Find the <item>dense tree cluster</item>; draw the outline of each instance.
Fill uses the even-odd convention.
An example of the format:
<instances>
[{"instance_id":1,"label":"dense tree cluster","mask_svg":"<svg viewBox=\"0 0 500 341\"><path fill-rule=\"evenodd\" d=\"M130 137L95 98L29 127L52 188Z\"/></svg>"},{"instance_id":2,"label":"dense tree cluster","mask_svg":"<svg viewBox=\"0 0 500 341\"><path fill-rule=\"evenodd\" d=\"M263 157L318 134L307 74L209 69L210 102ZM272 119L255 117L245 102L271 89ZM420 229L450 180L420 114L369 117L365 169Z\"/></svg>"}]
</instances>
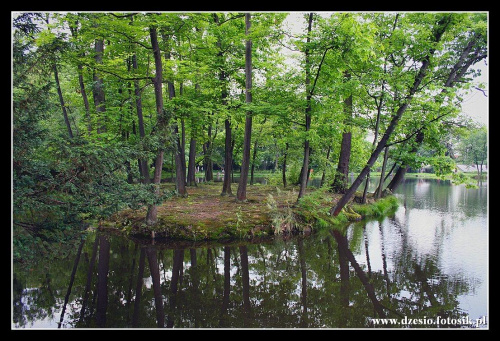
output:
<instances>
[{"instance_id":1,"label":"dense tree cluster","mask_svg":"<svg viewBox=\"0 0 500 341\"><path fill-rule=\"evenodd\" d=\"M13 15L13 159L14 221L20 224L37 224L61 214L66 220L104 217L124 207L148 206L146 223L156 224L156 206L171 195L189 196L189 186L196 186L195 172L202 169L207 182L214 179L213 169L225 171L220 194L233 195L231 176L234 170L242 170L235 200L245 201L248 173L252 184L255 166L281 171L283 186L298 185L298 200L303 197L311 173L322 175L321 183L344 195L331 212L335 216L366 180L374 167L382 167L382 177L395 174L389 188L394 189L408 167L424 162L439 165L444 173L451 170L443 160L450 157L447 141L461 125L460 106L464 92L470 89L478 72L477 65L487 59L487 13L303 13L295 30L287 30L287 13L22 13ZM175 177L176 193L160 191L160 182L167 172ZM360 173L349 187L346 176L351 172Z\"/></svg>"}]
</instances>

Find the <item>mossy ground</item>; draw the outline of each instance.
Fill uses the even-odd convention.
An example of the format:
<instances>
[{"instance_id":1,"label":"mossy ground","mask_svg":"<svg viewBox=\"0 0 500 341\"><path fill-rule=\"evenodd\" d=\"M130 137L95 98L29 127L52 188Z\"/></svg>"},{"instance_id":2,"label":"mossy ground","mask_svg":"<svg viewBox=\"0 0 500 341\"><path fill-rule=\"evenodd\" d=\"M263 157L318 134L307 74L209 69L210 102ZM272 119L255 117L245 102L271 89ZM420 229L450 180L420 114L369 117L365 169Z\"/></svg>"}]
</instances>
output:
<instances>
[{"instance_id":1,"label":"mossy ground","mask_svg":"<svg viewBox=\"0 0 500 341\"><path fill-rule=\"evenodd\" d=\"M309 233L315 228L343 224L350 221L357 220L374 213L366 209L362 215L351 208L355 207L362 212L364 206L369 207L373 205L354 205L351 201L338 217L330 217L329 211L342 195L328 192L324 189L308 188L304 197L297 202L298 189L294 187L286 188L267 185L255 185L247 187L247 202L237 202L235 195L221 195L221 183L202 183L195 187L188 187L188 197L173 197L158 207L158 223L153 226L145 225L146 207L137 210L127 209L120 211L101 223L101 228L117 230L129 235L162 238L193 240L213 240L260 237L278 234ZM162 184L162 190L173 190L173 184ZM232 191L236 194L237 184L232 184ZM386 206L398 205L396 200Z\"/></svg>"}]
</instances>

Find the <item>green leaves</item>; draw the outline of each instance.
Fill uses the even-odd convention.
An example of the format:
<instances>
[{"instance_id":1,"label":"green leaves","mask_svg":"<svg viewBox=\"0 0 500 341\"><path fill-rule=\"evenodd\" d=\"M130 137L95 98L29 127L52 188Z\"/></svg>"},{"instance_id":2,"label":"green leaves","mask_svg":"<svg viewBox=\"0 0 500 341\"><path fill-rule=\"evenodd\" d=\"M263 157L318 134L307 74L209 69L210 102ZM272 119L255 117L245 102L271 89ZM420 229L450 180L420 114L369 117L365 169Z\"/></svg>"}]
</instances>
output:
<instances>
[{"instance_id":1,"label":"green leaves","mask_svg":"<svg viewBox=\"0 0 500 341\"><path fill-rule=\"evenodd\" d=\"M13 143L14 185L17 214L31 206L56 216L64 212L89 217L103 217L118 209L156 203L166 198L151 196L152 188L139 183L137 159L145 159L150 165L158 149L170 155L176 138L169 126L160 132L158 127L155 95L151 80L156 73L149 32L150 25L157 27L163 70L163 102L170 123L183 121L186 141L195 136L197 142L196 159L202 160L204 153L221 164L224 151L224 120L230 119L234 143L234 160L239 160L245 115L250 111L254 119L253 135L258 141L259 154L270 164L276 159L282 161L287 146L288 175L300 172L304 140L309 140L312 150L311 163L315 169L330 170L338 157L342 132L349 128L353 132L351 170L355 171L365 164L371 149L372 135L378 122L378 141L392 117L403 104L408 104L407 112L400 120L391 143L391 160L414 165L432 161L441 174L450 170L449 160L441 156L445 147L442 137L453 128L443 121L455 119L462 99L453 87L441 92L451 71L463 72L454 84L456 88L466 88L477 72L464 69L468 62L482 60L487 53L487 15L479 13L315 13L308 43L306 37L307 28L299 21L294 32L283 31L283 22L288 13L252 13L251 35L246 37L243 13L50 13L20 16L15 22L16 30L13 43ZM61 137L64 128L52 82L52 64L57 60L62 89L70 122L77 138L73 142ZM253 40L253 103L245 104L244 49L247 38ZM408 95L422 62L435 49L426 74L412 99L408 102ZM311 128L305 133L305 112L307 105L305 48L308 52L309 91L314 85L314 93L310 100ZM105 112L97 112L93 97L96 86L95 75L103 82ZM103 39L102 63L96 61L95 41ZM138 104L140 99L145 137L139 137ZM433 40L436 29L449 24L439 44ZM421 130L426 135L421 145L415 142L415 133ZM170 99L167 88L167 81L174 85L176 96ZM352 95L352 113L345 109L344 101ZM474 154L471 140L468 148L464 146L464 156ZM85 105L80 79L87 93L88 109ZM470 51L463 50L474 42ZM326 150L332 150L327 161ZM165 157L166 168L171 158ZM292 54L300 59L292 61ZM50 25L44 23L48 16Z\"/></svg>"}]
</instances>

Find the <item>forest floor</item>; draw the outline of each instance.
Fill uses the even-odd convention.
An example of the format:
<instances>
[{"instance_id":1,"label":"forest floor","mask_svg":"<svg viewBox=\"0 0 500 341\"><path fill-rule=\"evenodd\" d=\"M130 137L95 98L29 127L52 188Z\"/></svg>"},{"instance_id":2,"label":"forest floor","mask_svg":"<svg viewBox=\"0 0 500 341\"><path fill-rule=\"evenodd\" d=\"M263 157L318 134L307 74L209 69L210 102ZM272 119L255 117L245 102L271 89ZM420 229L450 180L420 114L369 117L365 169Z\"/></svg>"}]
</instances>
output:
<instances>
[{"instance_id":1,"label":"forest floor","mask_svg":"<svg viewBox=\"0 0 500 341\"><path fill-rule=\"evenodd\" d=\"M362 207L351 202L338 217L330 217L329 211L342 196L322 189L308 188L304 197L297 203L298 187L289 186L285 190L282 186L260 185L247 186L247 201L239 203L236 199L237 184L232 184L233 195L221 195L222 183L202 183L194 187L188 187L188 197L174 196L158 206L158 223L153 226L146 226L145 221L147 210L146 206L138 210L126 209L113 215L101 224L100 228L117 230L128 235L151 238L150 237L189 240L212 240L260 237L279 234L309 233L319 225L338 225L363 217L352 209ZM173 184L162 184L162 191L174 190ZM369 199L368 205L373 204L373 199ZM393 201L392 205L398 205Z\"/></svg>"}]
</instances>

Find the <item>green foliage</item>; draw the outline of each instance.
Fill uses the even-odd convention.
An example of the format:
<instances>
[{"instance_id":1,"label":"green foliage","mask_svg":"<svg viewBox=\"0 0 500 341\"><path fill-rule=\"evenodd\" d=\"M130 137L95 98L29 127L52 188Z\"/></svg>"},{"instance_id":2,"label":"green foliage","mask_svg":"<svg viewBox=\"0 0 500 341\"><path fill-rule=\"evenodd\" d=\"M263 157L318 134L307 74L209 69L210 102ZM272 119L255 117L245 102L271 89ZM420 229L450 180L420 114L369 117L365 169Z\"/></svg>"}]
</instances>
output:
<instances>
[{"instance_id":1,"label":"green foliage","mask_svg":"<svg viewBox=\"0 0 500 341\"><path fill-rule=\"evenodd\" d=\"M461 154L461 161L467 164L477 165L481 165L486 164L488 155L487 147L487 130L485 126L479 126L481 127L474 128L467 132L465 136L461 140L459 144L458 148Z\"/></svg>"},{"instance_id":2,"label":"green foliage","mask_svg":"<svg viewBox=\"0 0 500 341\"><path fill-rule=\"evenodd\" d=\"M352 209L363 217L380 217L385 216L396 210L399 205L398 199L394 196L390 195L389 196L379 199L374 202L370 204L353 204Z\"/></svg>"},{"instance_id":3,"label":"green foliage","mask_svg":"<svg viewBox=\"0 0 500 341\"><path fill-rule=\"evenodd\" d=\"M451 180L453 184L457 185L464 184L468 188L478 188L477 181L474 181L472 178L461 172L454 172L456 173L452 173Z\"/></svg>"},{"instance_id":4,"label":"green foliage","mask_svg":"<svg viewBox=\"0 0 500 341\"><path fill-rule=\"evenodd\" d=\"M455 162L448 156L433 156L429 162L432 166L435 174L440 177L443 178L447 175L452 173L455 169Z\"/></svg>"},{"instance_id":5,"label":"green foliage","mask_svg":"<svg viewBox=\"0 0 500 341\"><path fill-rule=\"evenodd\" d=\"M484 13L316 13L307 43L305 26L293 37L282 30L287 13L253 13L250 35L245 34L244 16L240 13L100 13L23 13L13 19L13 212L16 221L45 224L59 220L66 222L102 218L127 207L159 204L172 193L164 191L155 196L156 186L142 184L137 165L139 159L145 160L150 169L159 150L164 152L164 166L170 170L178 136L184 137L187 147L191 138L195 139L197 165L210 158L219 168L224 162L224 120L231 122L234 165L241 164L244 122L248 111L253 117L252 142L257 141L257 156L253 164L257 169L272 165L274 172L268 181L277 185L283 181L275 160L280 168L287 154L287 184L296 184L301 170L305 139L310 142L310 166L316 175L325 170L327 183L331 182L339 156L342 132L352 131L350 171L357 172L365 166L373 147L366 138L374 133L378 121L378 141L398 108L405 103L421 64L430 50L435 51L424 78L389 141L391 161L413 167L431 163L439 176L449 173L453 165L445 154L450 134L459 134L454 127L462 99L459 90L467 90L478 71L473 68L464 69L452 87L443 85L467 45L473 43L475 53L467 55L467 61L476 63L487 56L487 19ZM150 27L157 27L163 73L163 99L167 125L159 124L154 90L150 79L156 72L149 33ZM478 164L486 162L486 132L486 128L466 137L460 149L463 159ZM327 206L318 192L299 201L299 206L323 224L329 221ZM245 103L244 51L247 38L253 39L253 103ZM62 93L75 138L70 140L54 84L53 65L58 67ZM101 80L104 93L105 110L99 113L92 98ZM433 41L436 30L447 24L447 30L438 44ZM311 125L306 133L304 115L309 100ZM102 40L105 46L102 56L96 55L96 40ZM139 135L139 108L142 112L144 136ZM170 98L167 84L174 85L175 96ZM423 142L416 142L416 131L424 134ZM305 84L306 67L310 77L307 90ZM352 111L344 102L352 96ZM175 122L180 129L177 136L172 129ZM84 104L84 92L89 103L88 109Z\"/></svg>"}]
</instances>

